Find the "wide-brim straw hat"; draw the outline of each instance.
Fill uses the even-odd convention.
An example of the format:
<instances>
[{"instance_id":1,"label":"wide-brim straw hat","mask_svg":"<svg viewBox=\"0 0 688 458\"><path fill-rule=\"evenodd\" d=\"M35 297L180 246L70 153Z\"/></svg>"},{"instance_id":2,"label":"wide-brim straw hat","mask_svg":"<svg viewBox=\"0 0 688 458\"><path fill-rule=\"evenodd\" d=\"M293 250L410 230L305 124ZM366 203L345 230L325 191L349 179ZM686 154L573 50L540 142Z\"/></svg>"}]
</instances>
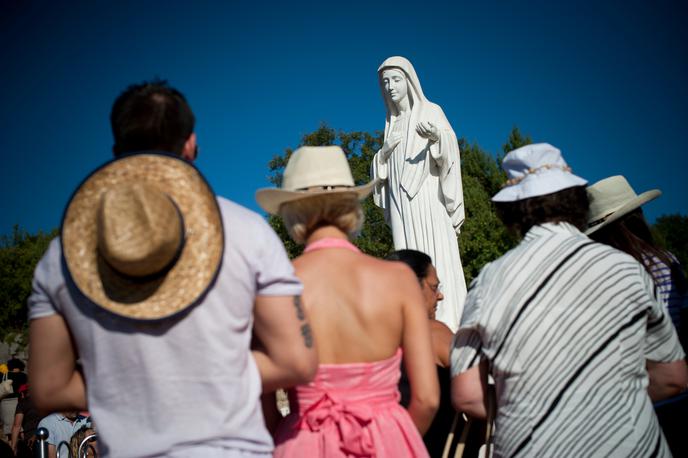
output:
<instances>
[{"instance_id":1,"label":"wide-brim straw hat","mask_svg":"<svg viewBox=\"0 0 688 458\"><path fill-rule=\"evenodd\" d=\"M261 208L271 214L278 214L281 204L319 195L331 195L351 193L356 194L360 201L371 193L377 180L356 187L344 151L338 146L303 146L293 152L284 171L282 184L282 188L261 188L256 193L256 199Z\"/></svg>"},{"instance_id":2,"label":"wide-brim straw hat","mask_svg":"<svg viewBox=\"0 0 688 458\"><path fill-rule=\"evenodd\" d=\"M574 175L562 155L559 149L547 143L537 143L523 146L508 153L502 162L502 166L507 175L508 179L499 192L492 197L493 202L513 202L554 193L571 187L587 185L587 181L579 176Z\"/></svg>"},{"instance_id":3,"label":"wide-brim straw hat","mask_svg":"<svg viewBox=\"0 0 688 458\"><path fill-rule=\"evenodd\" d=\"M616 175L599 181L588 187L587 191L590 204L588 215L588 228L585 233L590 234L612 223L646 203L660 196L662 192L658 189L653 189L637 195L624 176Z\"/></svg>"},{"instance_id":4,"label":"wide-brim straw hat","mask_svg":"<svg viewBox=\"0 0 688 458\"><path fill-rule=\"evenodd\" d=\"M126 156L107 163L96 170L76 189L64 213L61 229L61 241L64 260L76 287L92 302L114 314L134 319L151 320L166 318L185 310L201 298L215 279L221 264L224 247L224 234L222 220L216 197L208 183L196 168L181 158L158 153L143 153Z\"/></svg>"}]
</instances>

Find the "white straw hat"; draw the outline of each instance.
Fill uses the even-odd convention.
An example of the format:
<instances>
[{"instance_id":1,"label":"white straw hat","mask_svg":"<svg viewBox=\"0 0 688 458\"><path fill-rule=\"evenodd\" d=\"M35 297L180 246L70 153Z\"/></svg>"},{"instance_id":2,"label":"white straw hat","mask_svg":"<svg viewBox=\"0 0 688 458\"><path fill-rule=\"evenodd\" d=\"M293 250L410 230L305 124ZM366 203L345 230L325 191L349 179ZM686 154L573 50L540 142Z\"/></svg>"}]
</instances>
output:
<instances>
[{"instance_id":1,"label":"white straw hat","mask_svg":"<svg viewBox=\"0 0 688 458\"><path fill-rule=\"evenodd\" d=\"M656 189L650 190L637 195L624 176L616 175L599 181L587 188L590 205L588 215L588 228L585 233L590 234L615 221L644 204L660 196L662 191Z\"/></svg>"},{"instance_id":2,"label":"white straw hat","mask_svg":"<svg viewBox=\"0 0 688 458\"><path fill-rule=\"evenodd\" d=\"M294 151L290 158L284 171L282 184L282 188L261 188L256 193L256 199L261 208L272 214L278 214L281 204L317 195L344 193L355 193L359 199L364 199L372 190L376 182L375 180L361 186L355 185L345 154L339 146L303 146Z\"/></svg>"},{"instance_id":3,"label":"white straw hat","mask_svg":"<svg viewBox=\"0 0 688 458\"><path fill-rule=\"evenodd\" d=\"M61 241L64 260L75 285L90 301L115 314L133 319L150 320L165 318L180 312L196 302L214 281L221 263L224 246L223 224L216 198L211 188L197 169L182 159L163 154L143 153L128 156L109 162L92 173L76 190L66 208L61 227Z\"/></svg>"},{"instance_id":4,"label":"white straw hat","mask_svg":"<svg viewBox=\"0 0 688 458\"><path fill-rule=\"evenodd\" d=\"M507 174L508 179L503 188L491 198L493 202L511 202L554 193L572 187L586 185L587 181L571 173L571 169L564 160L559 149L547 143L541 143L527 145L510 152L505 156L502 165Z\"/></svg>"}]
</instances>

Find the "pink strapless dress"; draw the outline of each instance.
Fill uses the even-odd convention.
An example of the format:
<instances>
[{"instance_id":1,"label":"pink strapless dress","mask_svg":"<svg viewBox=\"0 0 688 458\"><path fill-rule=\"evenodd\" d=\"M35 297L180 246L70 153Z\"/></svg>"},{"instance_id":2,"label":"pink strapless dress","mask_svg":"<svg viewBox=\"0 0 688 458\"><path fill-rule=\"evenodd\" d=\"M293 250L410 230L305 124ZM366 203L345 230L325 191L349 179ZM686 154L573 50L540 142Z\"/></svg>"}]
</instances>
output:
<instances>
[{"instance_id":1,"label":"pink strapless dress","mask_svg":"<svg viewBox=\"0 0 688 458\"><path fill-rule=\"evenodd\" d=\"M275 440L276 445L274 457L429 457L420 435L406 410L399 403L398 383L400 376L401 348L393 356L385 360L369 363L321 364L314 380L307 385L299 386L290 392L291 414L282 421L278 428Z\"/></svg>"}]
</instances>

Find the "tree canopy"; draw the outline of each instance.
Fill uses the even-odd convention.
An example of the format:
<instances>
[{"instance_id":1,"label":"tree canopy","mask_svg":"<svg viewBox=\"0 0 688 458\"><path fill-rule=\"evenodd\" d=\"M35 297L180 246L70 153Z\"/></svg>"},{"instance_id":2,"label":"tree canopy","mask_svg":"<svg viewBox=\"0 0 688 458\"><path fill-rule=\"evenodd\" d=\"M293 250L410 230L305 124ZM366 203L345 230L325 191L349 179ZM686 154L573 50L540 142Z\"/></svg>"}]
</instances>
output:
<instances>
[{"instance_id":1,"label":"tree canopy","mask_svg":"<svg viewBox=\"0 0 688 458\"><path fill-rule=\"evenodd\" d=\"M532 142L530 137L513 128L503 146L503 151L496 157L485 151L476 143L470 143L463 138L459 139L466 220L459 236L459 243L466 282L470 282L487 262L494 260L513 246L517 242L506 230L496 215L490 199L500 188L506 177L499 166L504 153ZM27 327L27 299L30 294L33 272L49 243L57 234L57 230L31 234L15 225L11 235L0 236L0 340L13 339L17 336L25 336ZM357 186L370 180L369 167L375 153L382 145L382 132L346 132L321 124L316 130L303 136L299 145L340 145L346 154ZM384 220L383 212L368 197L362 204L366 221L355 243L364 253L383 258L393 250L391 232ZM688 216L673 214L660 216L652 228L657 241L679 258L685 272L688 265ZM276 186L281 185L282 174L293 149L287 148L283 154L275 156L269 163L269 180ZM304 248L291 241L279 217L270 216L269 221L284 243L291 258L298 256Z\"/></svg>"},{"instance_id":2,"label":"tree canopy","mask_svg":"<svg viewBox=\"0 0 688 458\"><path fill-rule=\"evenodd\" d=\"M12 234L0 236L0 340L6 340L25 335L27 324L27 300L31 292L31 284L35 267L47 248L48 244L57 234L57 229L45 234L40 231L36 234L31 234L15 225Z\"/></svg>"},{"instance_id":3,"label":"tree canopy","mask_svg":"<svg viewBox=\"0 0 688 458\"><path fill-rule=\"evenodd\" d=\"M674 254L681 264L684 272L688 278L688 216L684 216L679 214L671 214L658 217L653 227L653 235L658 239L657 241L669 251Z\"/></svg>"},{"instance_id":4,"label":"tree canopy","mask_svg":"<svg viewBox=\"0 0 688 458\"><path fill-rule=\"evenodd\" d=\"M337 131L323 123L314 132L304 135L299 146L312 146L337 145L341 146L347 157L356 186L370 182L369 171L369 166L376 151L382 146L382 132L369 133L365 132L348 132ZM356 245L364 252L373 256L380 257L386 256L393 248L391 233L384 220L384 215L381 209L375 206L370 196L362 204L365 222L360 235L355 241ZM284 155L277 155L270 161L269 166L270 173L269 178L272 184L280 186L284 169L294 149L286 148ZM296 244L290 239L282 223L281 218L271 215L269 221L284 243L290 257L295 257L302 253L303 247Z\"/></svg>"}]
</instances>

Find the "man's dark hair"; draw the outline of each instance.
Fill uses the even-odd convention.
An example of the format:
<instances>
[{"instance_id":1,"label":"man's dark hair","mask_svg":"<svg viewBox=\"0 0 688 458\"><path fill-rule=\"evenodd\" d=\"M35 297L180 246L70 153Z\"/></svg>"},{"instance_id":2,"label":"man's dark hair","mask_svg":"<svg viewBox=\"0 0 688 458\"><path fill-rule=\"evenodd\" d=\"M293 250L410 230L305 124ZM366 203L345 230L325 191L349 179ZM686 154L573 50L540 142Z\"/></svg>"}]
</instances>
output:
<instances>
[{"instance_id":1,"label":"man's dark hair","mask_svg":"<svg viewBox=\"0 0 688 458\"><path fill-rule=\"evenodd\" d=\"M430 256L420 251L408 249L404 249L402 250L394 251L387 256L386 259L392 261L401 261L408 265L414 272L419 280L420 281L426 278L429 268L432 264L432 260Z\"/></svg>"},{"instance_id":2,"label":"man's dark hair","mask_svg":"<svg viewBox=\"0 0 688 458\"><path fill-rule=\"evenodd\" d=\"M169 86L167 82L162 79L130 86L118 96L113 105L110 118L114 141L113 151L116 156L128 153L147 150L159 150L181 155L185 143L193 132L195 123L195 119L190 107L183 95L177 90Z\"/></svg>"},{"instance_id":3,"label":"man's dark hair","mask_svg":"<svg viewBox=\"0 0 688 458\"><path fill-rule=\"evenodd\" d=\"M13 371L11 370L17 369L20 371L24 371L25 367L25 366L24 362L17 358L12 357L14 358L9 359L7 363L8 370Z\"/></svg>"},{"instance_id":4,"label":"man's dark hair","mask_svg":"<svg viewBox=\"0 0 688 458\"><path fill-rule=\"evenodd\" d=\"M588 197L584 186L576 186L553 193L512 202L494 202L497 214L507 228L522 236L533 226L549 222L554 223L567 222L582 230L587 227L587 215L589 203Z\"/></svg>"}]
</instances>

